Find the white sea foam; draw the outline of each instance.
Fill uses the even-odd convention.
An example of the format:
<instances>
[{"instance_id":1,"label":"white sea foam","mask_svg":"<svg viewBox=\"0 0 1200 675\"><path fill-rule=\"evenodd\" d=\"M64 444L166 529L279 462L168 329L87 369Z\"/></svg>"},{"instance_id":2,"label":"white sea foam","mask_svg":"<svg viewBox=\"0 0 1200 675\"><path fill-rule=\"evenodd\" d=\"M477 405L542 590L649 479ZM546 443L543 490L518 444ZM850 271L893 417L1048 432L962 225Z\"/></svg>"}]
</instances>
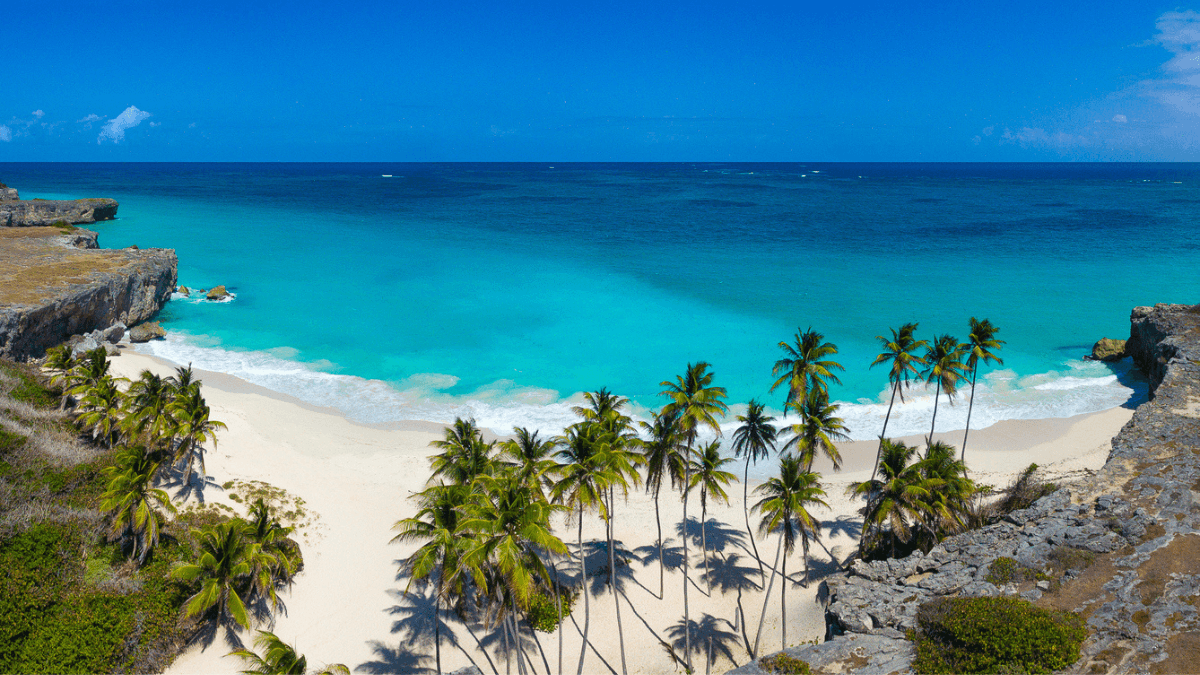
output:
<instances>
[{"instance_id":1,"label":"white sea foam","mask_svg":"<svg viewBox=\"0 0 1200 675\"><path fill-rule=\"evenodd\" d=\"M224 349L211 338L170 332L165 340L136 345L136 350L179 364L192 363L196 368L230 374L244 380L295 397L312 404L336 408L353 420L374 423L404 420L422 420L448 424L458 417L472 417L481 426L506 435L515 427L536 429L549 436L578 420L571 409L583 401L581 392L564 397L550 389L520 386L510 380L498 380L466 394L445 393L460 380L450 374L420 373L392 383L327 372L335 367L327 361L306 363L295 360L298 351L287 346L261 351L233 351ZM1011 370L995 370L979 377L970 427L977 429L1008 419L1062 418L1112 408L1144 394L1145 384L1128 384L1130 363L1116 364L1115 370L1095 362L1064 363L1064 369L1020 378ZM887 434L892 437L928 433L934 402L933 390L919 387L906 390L903 404L898 397L888 421ZM839 413L855 441L876 438L882 429L892 390L884 387L876 398L842 403ZM937 408L937 430L964 429L967 418L969 385L952 401L943 393ZM745 412L745 404L734 405L720 426L727 438L737 426L736 415ZM649 420L653 411L634 403L630 412L635 420ZM778 408L771 413L783 420Z\"/></svg>"}]
</instances>

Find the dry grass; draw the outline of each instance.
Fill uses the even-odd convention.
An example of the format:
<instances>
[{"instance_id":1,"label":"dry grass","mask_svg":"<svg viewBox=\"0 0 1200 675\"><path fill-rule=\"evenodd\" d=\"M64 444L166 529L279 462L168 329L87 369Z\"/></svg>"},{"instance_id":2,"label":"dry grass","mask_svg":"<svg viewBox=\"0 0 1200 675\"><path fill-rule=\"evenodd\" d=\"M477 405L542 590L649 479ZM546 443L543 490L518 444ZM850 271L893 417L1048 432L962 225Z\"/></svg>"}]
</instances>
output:
<instances>
[{"instance_id":1,"label":"dry grass","mask_svg":"<svg viewBox=\"0 0 1200 675\"><path fill-rule=\"evenodd\" d=\"M1200 664L1200 632L1193 631L1178 634L1170 638L1167 642L1164 651L1169 656L1165 660L1153 665L1151 669L1151 673L1161 673L1165 674L1197 672L1198 664Z\"/></svg>"},{"instance_id":2,"label":"dry grass","mask_svg":"<svg viewBox=\"0 0 1200 675\"><path fill-rule=\"evenodd\" d=\"M31 227L27 228L0 228L0 306L13 305L30 305L45 301L71 285L92 282L99 274L121 270L140 259L137 253L123 250L77 249L63 245L59 239L62 233L57 227Z\"/></svg>"}]
</instances>

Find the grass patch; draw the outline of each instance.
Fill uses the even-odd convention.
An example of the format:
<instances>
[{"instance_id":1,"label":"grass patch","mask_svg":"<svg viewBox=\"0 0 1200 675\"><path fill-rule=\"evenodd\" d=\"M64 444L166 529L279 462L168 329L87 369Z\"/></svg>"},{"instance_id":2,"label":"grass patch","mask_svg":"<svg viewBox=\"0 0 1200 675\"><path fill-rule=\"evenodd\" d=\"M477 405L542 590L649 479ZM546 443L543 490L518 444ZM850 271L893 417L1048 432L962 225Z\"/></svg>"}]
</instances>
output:
<instances>
[{"instance_id":1,"label":"grass patch","mask_svg":"<svg viewBox=\"0 0 1200 675\"><path fill-rule=\"evenodd\" d=\"M789 655L781 651L780 653L761 659L759 663L761 668L771 673L791 675L811 675L811 667L806 661Z\"/></svg>"},{"instance_id":2,"label":"grass patch","mask_svg":"<svg viewBox=\"0 0 1200 675\"><path fill-rule=\"evenodd\" d=\"M1010 557L998 557L990 566L985 580L997 586L1028 581L1049 581L1050 577L1044 573L1022 565Z\"/></svg>"},{"instance_id":3,"label":"grass patch","mask_svg":"<svg viewBox=\"0 0 1200 675\"><path fill-rule=\"evenodd\" d=\"M1009 597L979 597L975 598L939 598L921 605L917 615L918 629L911 637L916 645L917 657L913 664L914 671L922 674L963 673L1048 673L1068 667L1080 658L1080 647L1087 634L1083 619L1074 613L1042 609L1026 601Z\"/></svg>"}]
</instances>

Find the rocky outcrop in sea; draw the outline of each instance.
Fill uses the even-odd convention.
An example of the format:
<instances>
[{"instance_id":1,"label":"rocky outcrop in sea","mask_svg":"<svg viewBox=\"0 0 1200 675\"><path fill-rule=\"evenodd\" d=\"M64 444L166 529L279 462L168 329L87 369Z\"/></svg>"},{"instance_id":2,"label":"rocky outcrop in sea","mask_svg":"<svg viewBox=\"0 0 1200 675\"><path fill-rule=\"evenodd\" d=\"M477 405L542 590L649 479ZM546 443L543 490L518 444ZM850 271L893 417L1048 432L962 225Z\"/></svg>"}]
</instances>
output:
<instances>
[{"instance_id":1,"label":"rocky outcrop in sea","mask_svg":"<svg viewBox=\"0 0 1200 675\"><path fill-rule=\"evenodd\" d=\"M116 215L119 204L114 199L103 198L72 200L20 200L17 191L12 188L2 188L0 192L0 227L20 227L49 226L57 223L86 224L113 219Z\"/></svg>"},{"instance_id":2,"label":"rocky outcrop in sea","mask_svg":"<svg viewBox=\"0 0 1200 675\"><path fill-rule=\"evenodd\" d=\"M1063 488L985 528L948 538L925 555L918 552L904 559L854 563L848 573L825 582L827 642L784 651L811 664L814 673L909 673L915 653L904 633L914 627L919 604L936 597L1015 595L1045 607L1080 612L1090 632L1071 673L1197 672L1194 658L1200 648L1200 500L1195 491L1200 489L1200 305L1161 305L1133 309L1130 338L1124 347L1150 379L1151 400L1141 405L1115 439L1106 465L1093 476ZM755 675L766 672L753 662L730 672Z\"/></svg>"}]
</instances>

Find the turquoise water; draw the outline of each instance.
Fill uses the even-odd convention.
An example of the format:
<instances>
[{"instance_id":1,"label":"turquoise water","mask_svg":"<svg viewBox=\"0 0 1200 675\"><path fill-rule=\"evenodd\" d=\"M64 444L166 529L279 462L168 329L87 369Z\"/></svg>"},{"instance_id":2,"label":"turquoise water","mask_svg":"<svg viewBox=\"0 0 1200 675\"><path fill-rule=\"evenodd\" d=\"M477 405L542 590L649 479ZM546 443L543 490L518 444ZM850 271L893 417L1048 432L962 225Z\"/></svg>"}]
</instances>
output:
<instances>
[{"instance_id":1,"label":"turquoise water","mask_svg":"<svg viewBox=\"0 0 1200 675\"><path fill-rule=\"evenodd\" d=\"M662 403L659 383L682 372L688 361L707 360L735 404L758 396L779 410L784 392L768 393L780 341L811 325L839 346L843 385L832 390L856 439L876 436L885 407L886 373L867 368L879 348L874 337L906 321L920 321L922 338L946 332L965 339L968 316L985 317L1000 327L1005 363L982 376L972 427L1010 418L1061 417L1113 407L1135 395L1127 364L1112 367L1079 359L1098 337L1127 335L1129 309L1140 304L1200 301L1199 169L1192 165L720 164L606 165L389 164L267 165L0 164L0 177L26 197L111 196L121 201L118 220L97 224L102 247L170 247L180 254L180 283L194 288L225 284L237 297L226 304L174 298L161 317L171 337L146 349L171 360L225 372L371 422L406 419L445 421L467 414L501 433L523 424L554 431L569 423L579 392L605 387L635 400L639 414ZM890 423L897 434L927 430L932 396L918 392ZM939 408L939 428L962 427L966 405Z\"/></svg>"}]
</instances>

